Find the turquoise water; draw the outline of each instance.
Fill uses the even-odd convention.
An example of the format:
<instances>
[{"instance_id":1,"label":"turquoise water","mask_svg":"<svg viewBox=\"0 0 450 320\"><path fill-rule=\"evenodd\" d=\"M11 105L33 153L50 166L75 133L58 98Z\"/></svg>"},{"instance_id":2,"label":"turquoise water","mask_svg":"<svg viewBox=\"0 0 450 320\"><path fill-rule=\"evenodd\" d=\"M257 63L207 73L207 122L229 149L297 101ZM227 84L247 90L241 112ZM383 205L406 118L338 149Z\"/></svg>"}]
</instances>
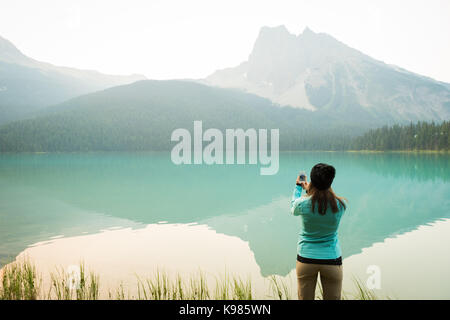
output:
<instances>
[{"instance_id":1,"label":"turquoise water","mask_svg":"<svg viewBox=\"0 0 450 320\"><path fill-rule=\"evenodd\" d=\"M289 215L289 203L297 173L301 170L308 172L315 163L324 162L334 165L337 173L333 187L336 193L348 199L348 209L343 219L339 233L344 258L360 253L362 249L438 220L450 218L450 176L449 155L392 153L379 154L321 152L281 153L279 173L273 176L260 176L256 165L193 165L177 166L171 163L169 153L102 153L80 154L0 154L0 264L11 261L28 246L60 236L68 237L97 233L107 228L120 227L140 228L153 223L182 224L194 223L207 225L218 233L238 237L248 243L263 276L274 274L284 276L291 272L295 258L298 227L294 217ZM449 242L450 235L441 242Z\"/></svg>"}]
</instances>

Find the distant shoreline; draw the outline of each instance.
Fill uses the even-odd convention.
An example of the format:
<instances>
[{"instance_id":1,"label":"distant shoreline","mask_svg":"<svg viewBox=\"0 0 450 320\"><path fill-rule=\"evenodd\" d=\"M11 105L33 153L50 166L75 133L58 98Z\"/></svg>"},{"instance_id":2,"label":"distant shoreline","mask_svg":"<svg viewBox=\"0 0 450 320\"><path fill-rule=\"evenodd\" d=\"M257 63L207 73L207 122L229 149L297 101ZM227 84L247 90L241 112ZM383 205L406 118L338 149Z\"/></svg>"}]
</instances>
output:
<instances>
[{"instance_id":1,"label":"distant shoreline","mask_svg":"<svg viewBox=\"0 0 450 320\"><path fill-rule=\"evenodd\" d=\"M446 154L450 153L450 150L347 150L343 152L365 153L441 153Z\"/></svg>"},{"instance_id":2,"label":"distant shoreline","mask_svg":"<svg viewBox=\"0 0 450 320\"><path fill-rule=\"evenodd\" d=\"M347 153L431 153L450 154L450 150L283 150L279 152L281 153L285 153L304 152L321 152L340 153L338 152Z\"/></svg>"}]
</instances>

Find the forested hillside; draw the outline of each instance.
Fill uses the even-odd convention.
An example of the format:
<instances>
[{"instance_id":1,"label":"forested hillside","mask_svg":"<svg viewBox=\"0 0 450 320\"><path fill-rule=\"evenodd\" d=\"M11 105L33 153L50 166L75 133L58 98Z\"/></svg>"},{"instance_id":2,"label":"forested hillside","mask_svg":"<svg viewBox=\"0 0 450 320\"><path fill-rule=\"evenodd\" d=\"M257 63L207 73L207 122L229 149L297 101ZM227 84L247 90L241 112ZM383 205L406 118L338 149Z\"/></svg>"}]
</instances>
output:
<instances>
[{"instance_id":1,"label":"forested hillside","mask_svg":"<svg viewBox=\"0 0 450 320\"><path fill-rule=\"evenodd\" d=\"M381 128L370 130L360 137L356 138L352 146L355 150L450 150L450 121L445 121L441 123L429 122L419 122L415 124L403 125L385 126Z\"/></svg>"},{"instance_id":2,"label":"forested hillside","mask_svg":"<svg viewBox=\"0 0 450 320\"><path fill-rule=\"evenodd\" d=\"M28 151L32 152L49 151L82 151L139 150L170 150L174 144L170 141L171 133L178 128L185 128L192 131L194 120L203 120L203 128L217 128L221 130L240 128L270 129L275 128L280 129L280 149L285 150L317 149L328 150L342 150L348 148L352 136L363 133L366 129L365 124L351 123L348 119L328 112L326 116L321 113L287 107L274 106L270 100L235 90L211 87L187 81L152 81L148 80L113 88L79 97L41 112L36 118L14 122L0 127L0 151Z\"/></svg>"},{"instance_id":3,"label":"forested hillside","mask_svg":"<svg viewBox=\"0 0 450 320\"><path fill-rule=\"evenodd\" d=\"M192 132L194 120L203 121L203 131L209 128L226 129L279 129L280 137L280 150L417 150L449 150L449 121L441 124L420 122L416 124L387 126L377 129L367 116L363 114L333 112L328 110L312 111L289 107L281 107L273 104L270 100L236 90L212 87L188 81L152 81L148 80L113 88L79 97L40 112L36 118L13 122L0 127L0 152L52 152L169 150L175 145L171 140L172 131L178 128L185 128Z\"/></svg>"}]
</instances>

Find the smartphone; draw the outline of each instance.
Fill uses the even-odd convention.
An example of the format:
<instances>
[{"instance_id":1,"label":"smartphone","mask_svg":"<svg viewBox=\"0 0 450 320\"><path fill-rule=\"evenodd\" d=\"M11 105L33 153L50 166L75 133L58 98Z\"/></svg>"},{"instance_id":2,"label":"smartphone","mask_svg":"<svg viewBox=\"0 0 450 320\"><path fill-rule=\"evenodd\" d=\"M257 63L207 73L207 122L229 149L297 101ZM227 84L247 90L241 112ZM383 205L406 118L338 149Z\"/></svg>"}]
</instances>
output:
<instances>
[{"instance_id":1,"label":"smartphone","mask_svg":"<svg viewBox=\"0 0 450 320\"><path fill-rule=\"evenodd\" d=\"M300 171L299 173L300 181L306 181L306 173L304 171Z\"/></svg>"}]
</instances>

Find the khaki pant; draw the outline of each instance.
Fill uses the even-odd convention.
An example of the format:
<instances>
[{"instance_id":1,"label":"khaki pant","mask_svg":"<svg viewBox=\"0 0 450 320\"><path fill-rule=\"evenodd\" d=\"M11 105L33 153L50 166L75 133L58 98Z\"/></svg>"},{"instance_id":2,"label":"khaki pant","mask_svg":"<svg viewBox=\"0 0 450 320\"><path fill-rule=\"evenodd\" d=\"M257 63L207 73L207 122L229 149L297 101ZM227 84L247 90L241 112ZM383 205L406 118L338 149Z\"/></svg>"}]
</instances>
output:
<instances>
[{"instance_id":1,"label":"khaki pant","mask_svg":"<svg viewBox=\"0 0 450 320\"><path fill-rule=\"evenodd\" d=\"M296 264L296 270L298 282L298 300L314 300L317 278L319 273L323 291L323 300L340 300L341 296L343 273L343 269L342 265L328 265L304 263L297 261Z\"/></svg>"}]
</instances>

